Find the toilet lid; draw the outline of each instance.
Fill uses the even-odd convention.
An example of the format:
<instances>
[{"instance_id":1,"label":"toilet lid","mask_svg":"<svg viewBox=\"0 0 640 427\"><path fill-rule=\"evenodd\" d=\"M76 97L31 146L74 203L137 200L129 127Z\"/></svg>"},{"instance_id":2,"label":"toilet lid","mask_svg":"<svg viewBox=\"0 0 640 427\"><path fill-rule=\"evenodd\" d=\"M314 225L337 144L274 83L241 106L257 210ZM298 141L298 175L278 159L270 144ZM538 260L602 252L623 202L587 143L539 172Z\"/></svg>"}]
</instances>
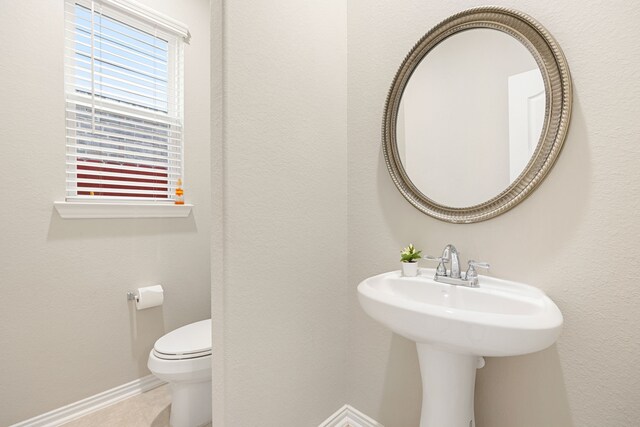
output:
<instances>
[{"instance_id":1,"label":"toilet lid","mask_svg":"<svg viewBox=\"0 0 640 427\"><path fill-rule=\"evenodd\" d=\"M205 320L186 325L168 333L156 341L153 351L158 358L165 359L185 359L206 356L211 354L211 319Z\"/></svg>"}]
</instances>

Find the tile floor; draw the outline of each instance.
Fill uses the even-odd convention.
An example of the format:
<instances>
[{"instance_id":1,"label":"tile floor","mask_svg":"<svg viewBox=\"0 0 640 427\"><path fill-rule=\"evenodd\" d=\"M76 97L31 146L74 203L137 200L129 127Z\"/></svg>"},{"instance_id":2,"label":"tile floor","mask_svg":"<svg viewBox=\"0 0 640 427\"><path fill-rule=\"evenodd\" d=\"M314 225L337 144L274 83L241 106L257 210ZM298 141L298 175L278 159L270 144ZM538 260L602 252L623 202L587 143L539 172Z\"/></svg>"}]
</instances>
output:
<instances>
[{"instance_id":1,"label":"tile floor","mask_svg":"<svg viewBox=\"0 0 640 427\"><path fill-rule=\"evenodd\" d=\"M167 384L128 399L63 425L65 427L169 427L170 405L170 392ZM212 427L209 423L206 427Z\"/></svg>"}]
</instances>

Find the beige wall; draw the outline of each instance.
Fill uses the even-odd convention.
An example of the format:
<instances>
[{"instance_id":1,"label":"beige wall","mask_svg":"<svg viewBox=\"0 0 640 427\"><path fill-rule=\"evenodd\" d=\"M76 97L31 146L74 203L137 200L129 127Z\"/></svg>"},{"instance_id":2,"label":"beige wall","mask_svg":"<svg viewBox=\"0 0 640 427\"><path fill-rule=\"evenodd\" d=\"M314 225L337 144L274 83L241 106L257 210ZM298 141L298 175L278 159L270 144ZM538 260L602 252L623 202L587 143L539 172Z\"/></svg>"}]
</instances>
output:
<instances>
[{"instance_id":1,"label":"beige wall","mask_svg":"<svg viewBox=\"0 0 640 427\"><path fill-rule=\"evenodd\" d=\"M543 23L563 47L571 68L575 92L571 130L557 164L540 188L518 207L498 218L474 225L449 225L421 214L402 198L389 178L381 152L379 127L386 95L395 71L407 52L425 32L447 16L479 3L468 0L447 1L417 0L386 1L354 0L348 2L348 114L349 168L348 219L350 319L348 401L389 427L414 427L418 425L421 390L415 346L367 318L357 304L355 288L362 278L397 267L398 250L410 241L431 254L439 254L447 242L455 243L466 261L469 257L492 262L490 274L532 284L543 289L556 301L565 316L565 329L556 346L537 354L513 358L491 358L478 374L476 408L478 427L591 427L636 425L640 416L640 366L637 361L640 350L640 293L636 278L639 255L640 151L638 147L640 100L639 4L627 1L598 2L568 1L497 1L493 2L523 10Z\"/></svg>"},{"instance_id":2,"label":"beige wall","mask_svg":"<svg viewBox=\"0 0 640 427\"><path fill-rule=\"evenodd\" d=\"M0 100L0 139L4 152L0 161L0 192L3 207L0 211L0 401L0 425L11 424L147 375L146 360L154 341L166 331L191 322L209 317L209 239L211 203L209 169L210 116L209 111L209 1L191 0L178 4L169 0L148 0L144 3L187 24L193 36L185 54L186 83L185 127L187 200L197 205L189 219L62 220L53 209L53 201L64 199L64 182L63 1L31 1L18 2L0 1ZM126 291L138 287L161 282L166 291L164 307L132 313L126 299Z\"/></svg>"},{"instance_id":3,"label":"beige wall","mask_svg":"<svg viewBox=\"0 0 640 427\"><path fill-rule=\"evenodd\" d=\"M224 369L225 365L224 326L224 308L225 304L224 289L224 196L224 117L223 113L224 55L223 0L210 0L210 53L211 67L210 72L211 128L210 173L212 198L210 217L211 230L210 235L211 305L212 327L212 399L213 425L223 427L225 418L225 382Z\"/></svg>"},{"instance_id":4,"label":"beige wall","mask_svg":"<svg viewBox=\"0 0 640 427\"><path fill-rule=\"evenodd\" d=\"M315 426L346 402L345 387L347 310L346 217L347 142L346 137L346 4L340 0L317 2L293 0L224 2L224 286L213 283L213 299L224 298L224 306L214 305L214 311L224 310L222 331L215 325L214 337L224 341L224 392L214 393L214 408L223 408L225 426ZM214 362L214 376L221 368Z\"/></svg>"}]
</instances>

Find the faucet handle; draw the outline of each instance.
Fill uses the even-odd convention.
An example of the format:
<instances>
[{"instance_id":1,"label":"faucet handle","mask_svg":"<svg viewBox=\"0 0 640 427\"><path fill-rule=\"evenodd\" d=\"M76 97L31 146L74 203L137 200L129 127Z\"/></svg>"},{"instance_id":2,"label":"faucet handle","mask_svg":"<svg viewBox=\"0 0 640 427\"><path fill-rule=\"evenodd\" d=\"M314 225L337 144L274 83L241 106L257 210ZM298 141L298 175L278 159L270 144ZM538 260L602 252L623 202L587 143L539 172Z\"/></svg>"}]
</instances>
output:
<instances>
[{"instance_id":1,"label":"faucet handle","mask_svg":"<svg viewBox=\"0 0 640 427\"><path fill-rule=\"evenodd\" d=\"M446 268L443 264L450 261L450 259L446 257L438 257L427 255L423 257L424 260L433 261L439 262L439 263L436 269L436 276L446 276Z\"/></svg>"},{"instance_id":2,"label":"faucet handle","mask_svg":"<svg viewBox=\"0 0 640 427\"><path fill-rule=\"evenodd\" d=\"M469 260L468 263L469 267L476 267L481 268L488 269L490 268L490 264L487 262L480 262L473 260Z\"/></svg>"},{"instance_id":3,"label":"faucet handle","mask_svg":"<svg viewBox=\"0 0 640 427\"><path fill-rule=\"evenodd\" d=\"M477 273L476 268L481 268L488 269L490 268L490 264L486 262L480 262L473 260L468 260L468 269L465 275L465 279L469 281L474 281L472 282L477 283L478 274Z\"/></svg>"}]
</instances>

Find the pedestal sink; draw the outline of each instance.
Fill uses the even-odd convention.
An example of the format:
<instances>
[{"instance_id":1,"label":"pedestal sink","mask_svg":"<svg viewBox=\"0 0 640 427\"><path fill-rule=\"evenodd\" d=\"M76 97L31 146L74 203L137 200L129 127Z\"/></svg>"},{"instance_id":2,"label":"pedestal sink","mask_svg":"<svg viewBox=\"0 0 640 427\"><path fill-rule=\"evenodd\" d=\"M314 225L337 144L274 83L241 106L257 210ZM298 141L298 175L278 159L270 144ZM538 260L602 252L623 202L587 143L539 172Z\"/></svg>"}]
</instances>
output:
<instances>
[{"instance_id":1,"label":"pedestal sink","mask_svg":"<svg viewBox=\"0 0 640 427\"><path fill-rule=\"evenodd\" d=\"M359 302L366 313L396 333L416 342L423 385L423 395L420 427L475 427L474 410L474 390L476 369L484 365L483 356L516 356L543 350L553 344L560 334L563 322L562 314L553 301L537 288L520 283L479 275L479 287L472 288L433 281L435 269L420 269L418 277L402 277L399 270L371 277L361 282L358 287Z\"/></svg>"}]
</instances>

